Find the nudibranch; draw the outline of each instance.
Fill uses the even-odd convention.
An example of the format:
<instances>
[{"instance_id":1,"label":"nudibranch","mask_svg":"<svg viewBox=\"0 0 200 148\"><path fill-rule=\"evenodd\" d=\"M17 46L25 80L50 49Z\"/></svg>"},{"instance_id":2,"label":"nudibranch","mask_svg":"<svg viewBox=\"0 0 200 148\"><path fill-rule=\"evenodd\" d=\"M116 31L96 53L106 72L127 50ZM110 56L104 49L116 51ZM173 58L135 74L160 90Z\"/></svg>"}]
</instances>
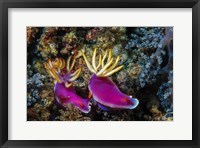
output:
<instances>
[{"instance_id":1,"label":"nudibranch","mask_svg":"<svg viewBox=\"0 0 200 148\"><path fill-rule=\"evenodd\" d=\"M75 62L76 56L73 60L71 64L71 62L72 56L70 56L67 61L66 63L65 60L61 58L57 58L54 60L50 60L50 59L44 64L47 71L55 80L54 90L55 96L56 99L58 103L65 107L69 104L72 104L83 112L86 113L90 112L89 99L84 99L78 95L77 94L74 87L72 83L79 77L81 72L81 68L78 68L75 72L71 73L72 70L75 64Z\"/></svg>"},{"instance_id":2,"label":"nudibranch","mask_svg":"<svg viewBox=\"0 0 200 148\"><path fill-rule=\"evenodd\" d=\"M90 92L94 99L103 110L128 109L133 109L137 107L139 103L138 99L134 98L123 93L122 93L116 85L109 77L110 76L115 73L119 71L123 68L123 65L116 67L117 66L120 59L119 55L113 63L114 59L112 56L112 49L106 51L104 55L99 55L98 65L96 65L96 56L97 52L95 48L92 57L92 64L90 64L85 54L81 51L82 54L87 66L89 70L93 73L90 79L88 86Z\"/></svg>"}]
</instances>

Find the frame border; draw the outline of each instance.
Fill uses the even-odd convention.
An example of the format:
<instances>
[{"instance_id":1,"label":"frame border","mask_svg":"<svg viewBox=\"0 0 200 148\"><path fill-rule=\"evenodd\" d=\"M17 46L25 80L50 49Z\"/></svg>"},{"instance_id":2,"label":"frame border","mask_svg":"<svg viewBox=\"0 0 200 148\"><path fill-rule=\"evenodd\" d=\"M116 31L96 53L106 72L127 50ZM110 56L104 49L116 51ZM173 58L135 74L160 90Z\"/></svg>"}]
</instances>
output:
<instances>
[{"instance_id":1,"label":"frame border","mask_svg":"<svg viewBox=\"0 0 200 148\"><path fill-rule=\"evenodd\" d=\"M7 148L12 147L16 148L27 147L31 148L34 147L40 148L41 147L73 147L77 148L86 147L93 147L98 148L103 146L106 147L155 147L181 147L190 148L188 147L196 148L200 147L200 130L199 126L200 122L200 109L197 107L200 107L199 94L198 90L200 83L200 67L199 69L200 61L200 42L200 0L123 0L95 0L97 1L89 0L23 0L0 0L0 83L0 144L1 148ZM192 53L192 84L192 98L193 96L192 105L192 140L136 140L117 140L119 141L111 140L102 141L98 140L72 140L57 140L53 141L45 140L8 140L8 73L8 17L8 8L192 8L192 44L193 48Z\"/></svg>"}]
</instances>

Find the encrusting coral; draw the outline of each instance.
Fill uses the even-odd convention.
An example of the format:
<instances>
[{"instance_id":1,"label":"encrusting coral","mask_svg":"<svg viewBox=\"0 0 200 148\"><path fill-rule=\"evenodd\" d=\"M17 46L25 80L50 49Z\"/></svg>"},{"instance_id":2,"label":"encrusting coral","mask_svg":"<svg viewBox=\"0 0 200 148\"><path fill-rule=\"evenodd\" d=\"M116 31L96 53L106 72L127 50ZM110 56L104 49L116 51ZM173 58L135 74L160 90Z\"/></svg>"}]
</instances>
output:
<instances>
[{"instance_id":1,"label":"encrusting coral","mask_svg":"<svg viewBox=\"0 0 200 148\"><path fill-rule=\"evenodd\" d=\"M27 106L30 106L37 102L40 98L39 94L41 90L41 89L44 85L45 76L38 73L34 74L33 73L30 69L31 69L31 66L29 65L28 64L27 68L29 71L28 75L27 76L27 92L28 90L27 97Z\"/></svg>"}]
</instances>

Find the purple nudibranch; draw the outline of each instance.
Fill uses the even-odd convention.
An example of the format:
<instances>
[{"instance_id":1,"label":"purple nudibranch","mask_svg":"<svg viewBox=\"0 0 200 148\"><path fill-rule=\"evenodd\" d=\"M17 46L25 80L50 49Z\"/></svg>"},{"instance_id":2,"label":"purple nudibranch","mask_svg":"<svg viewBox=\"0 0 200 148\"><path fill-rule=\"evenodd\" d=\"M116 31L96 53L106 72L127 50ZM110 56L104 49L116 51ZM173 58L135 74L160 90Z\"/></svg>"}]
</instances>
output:
<instances>
[{"instance_id":1,"label":"purple nudibranch","mask_svg":"<svg viewBox=\"0 0 200 148\"><path fill-rule=\"evenodd\" d=\"M107 108L122 109L132 109L136 108L139 103L139 101L135 98L133 98L121 92L115 84L110 78L106 77L99 77L94 74L93 74L90 80L89 85L89 89L91 93L92 91L92 95L94 99L94 100L100 104L99 106L103 109Z\"/></svg>"},{"instance_id":2,"label":"purple nudibranch","mask_svg":"<svg viewBox=\"0 0 200 148\"><path fill-rule=\"evenodd\" d=\"M120 59L119 55L113 64L112 52L112 48L108 51L107 49L105 53L103 56L99 55L99 63L100 64L96 65L96 59L95 61L96 55L96 50L95 48L93 53L92 60L92 66L89 62L87 58L83 52L82 53L84 59L89 69L93 74L90 79L88 87L91 94L96 102L99 103L99 108L100 106L103 110L112 109L133 109L137 107L139 103L138 99L132 97L125 94L121 92L114 82L109 78L109 76L117 72L123 68L123 66L120 66L116 67ZM101 70L97 70L101 67L102 67Z\"/></svg>"},{"instance_id":3,"label":"purple nudibranch","mask_svg":"<svg viewBox=\"0 0 200 148\"><path fill-rule=\"evenodd\" d=\"M65 62L63 59L59 58L57 58L53 61L49 60L45 63L45 67L48 73L56 80L55 82L54 89L55 97L58 103L65 107L66 105L71 104L72 104L80 110L85 113L89 113L90 112L89 99L84 99L78 95L77 94L72 84L73 81L77 79L80 75L81 71L81 68L80 68L73 73L71 73L72 68L73 69L75 61L75 58L73 61L71 65L70 67L70 65L71 55L67 61L67 67L66 65L67 72L63 75L61 71L65 68Z\"/></svg>"}]
</instances>

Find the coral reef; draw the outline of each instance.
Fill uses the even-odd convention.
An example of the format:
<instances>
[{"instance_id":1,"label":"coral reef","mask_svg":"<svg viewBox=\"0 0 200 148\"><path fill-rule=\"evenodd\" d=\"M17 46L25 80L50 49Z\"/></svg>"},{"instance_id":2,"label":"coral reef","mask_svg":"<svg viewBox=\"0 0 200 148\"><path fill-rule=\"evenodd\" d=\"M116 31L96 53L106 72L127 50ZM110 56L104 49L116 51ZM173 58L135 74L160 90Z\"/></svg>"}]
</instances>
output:
<instances>
[{"instance_id":1,"label":"coral reef","mask_svg":"<svg viewBox=\"0 0 200 148\"><path fill-rule=\"evenodd\" d=\"M40 38L39 42L37 46L37 48L40 52L40 53L44 59L47 59L52 56L57 56L57 54L58 54L61 47L60 48L62 41L64 31L65 33L68 29L69 28L59 27L47 27L43 29L43 33Z\"/></svg>"},{"instance_id":2,"label":"coral reef","mask_svg":"<svg viewBox=\"0 0 200 148\"><path fill-rule=\"evenodd\" d=\"M172 84L173 85L171 80L170 80L167 82L162 84L159 88L157 94L158 98L160 99L161 105L164 109L166 113L166 116L169 117L173 116L173 102L172 98L173 92L173 88Z\"/></svg>"},{"instance_id":3,"label":"coral reef","mask_svg":"<svg viewBox=\"0 0 200 148\"><path fill-rule=\"evenodd\" d=\"M28 91L27 98L27 106L31 106L33 104L40 98L39 93L41 89L41 88L44 84L44 82L45 76L41 75L42 74L37 73L33 75L32 76L33 72L30 70L31 66L29 65L27 65L27 68L29 72L28 71L27 88L27 93Z\"/></svg>"},{"instance_id":4,"label":"coral reef","mask_svg":"<svg viewBox=\"0 0 200 148\"><path fill-rule=\"evenodd\" d=\"M139 63L140 66L142 70L138 77L137 81L137 85L142 88L146 86L147 85L151 85L155 83L159 74L166 69L168 72L170 69L171 63L171 57L173 57L172 49L170 47L172 43L171 42L173 39L173 31L170 27L166 29L161 27L152 27L154 28L148 27L144 27L146 28L138 28L134 29L134 33L131 34L131 38L128 43L125 47L125 49L130 50L135 50L133 51L136 56L137 60L136 62Z\"/></svg>"},{"instance_id":5,"label":"coral reef","mask_svg":"<svg viewBox=\"0 0 200 148\"><path fill-rule=\"evenodd\" d=\"M60 115L59 115L54 119L57 121L89 121L92 119L88 117L83 114L82 113L82 112L73 106L72 105L68 105L66 109L67 110L60 109L59 111Z\"/></svg>"},{"instance_id":6,"label":"coral reef","mask_svg":"<svg viewBox=\"0 0 200 148\"><path fill-rule=\"evenodd\" d=\"M162 43L161 45L160 42L162 39L164 35L165 28L161 27L140 27L142 28L137 28L133 31L135 32L131 34L131 38L128 42L128 43L125 47L125 49L133 50L134 49L142 48L144 50L153 50L159 47L162 47Z\"/></svg>"},{"instance_id":7,"label":"coral reef","mask_svg":"<svg viewBox=\"0 0 200 148\"><path fill-rule=\"evenodd\" d=\"M126 40L126 28L124 27L110 27L112 28L107 29L109 28L99 28L99 30L96 34L96 45L93 47L96 48L104 50L108 49L113 48L113 46Z\"/></svg>"},{"instance_id":8,"label":"coral reef","mask_svg":"<svg viewBox=\"0 0 200 148\"><path fill-rule=\"evenodd\" d=\"M27 117L27 121L173 121L173 27L27 27ZM137 98L140 104L133 110L117 108L113 109L100 103L98 99L94 99L89 93L91 89L101 85L104 81L99 84L95 82L94 86L90 83L95 78L91 73L101 75L104 80L105 76L109 76L109 80L112 80L112 84L118 88L121 92L131 98ZM75 99L69 103L61 103L62 97L58 96L58 91L53 91L59 87L55 84L61 81L63 85L72 86L74 90L69 94L75 94L85 101L88 99L88 105L91 106L90 112L84 113L82 108L78 108ZM66 66L59 69L58 66L61 62L55 59L63 59ZM73 77L66 77L72 74L77 75L77 78L70 82L69 79ZM73 60L81 51L84 56L75 59L77 60ZM67 69L67 64L73 65L73 69ZM44 62L48 64L45 69ZM89 67L85 60L88 59ZM111 92L106 90L105 94ZM107 87L102 86L102 90ZM108 62L113 58L112 62ZM59 77L55 76L59 73ZM81 67L81 74L79 70ZM58 88L59 91L63 89ZM65 95L66 90L64 89ZM99 65L99 60L101 64Z\"/></svg>"},{"instance_id":9,"label":"coral reef","mask_svg":"<svg viewBox=\"0 0 200 148\"><path fill-rule=\"evenodd\" d=\"M36 39L36 35L39 31L40 30L36 27L27 27L27 44L29 45L34 42L36 42L34 40Z\"/></svg>"},{"instance_id":10,"label":"coral reef","mask_svg":"<svg viewBox=\"0 0 200 148\"><path fill-rule=\"evenodd\" d=\"M78 42L78 38L76 36L75 32L73 31L70 32L65 34L65 35L62 40L63 41L63 45L65 45L63 49L60 51L62 55L63 54L67 54L71 51L73 50L77 50L80 49L79 43Z\"/></svg>"},{"instance_id":11,"label":"coral reef","mask_svg":"<svg viewBox=\"0 0 200 148\"><path fill-rule=\"evenodd\" d=\"M152 60L155 59L155 55L153 53L150 57L141 53L141 60L143 60L143 62L144 63L140 64L142 70L141 71L141 72L138 77L137 81L137 85L143 88L144 87L147 85L151 85L155 83L157 79L157 77L159 73L160 67L160 63L162 62L151 63Z\"/></svg>"}]
</instances>

